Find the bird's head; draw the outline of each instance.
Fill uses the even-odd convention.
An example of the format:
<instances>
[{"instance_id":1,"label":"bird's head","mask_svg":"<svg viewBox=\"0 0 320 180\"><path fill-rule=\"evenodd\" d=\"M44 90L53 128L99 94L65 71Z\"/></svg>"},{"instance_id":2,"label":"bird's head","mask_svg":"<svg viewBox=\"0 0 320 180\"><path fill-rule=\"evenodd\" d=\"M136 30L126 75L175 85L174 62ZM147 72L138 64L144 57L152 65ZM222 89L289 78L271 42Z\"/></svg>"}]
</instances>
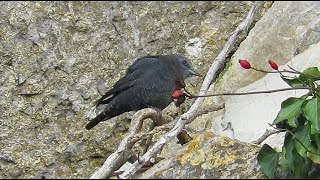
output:
<instances>
[{"instance_id":1,"label":"bird's head","mask_svg":"<svg viewBox=\"0 0 320 180\"><path fill-rule=\"evenodd\" d=\"M184 57L180 56L178 56L178 60L181 71L182 71L183 79L185 79L192 76L197 76L202 77L202 75L200 73L196 72L188 59Z\"/></svg>"}]
</instances>

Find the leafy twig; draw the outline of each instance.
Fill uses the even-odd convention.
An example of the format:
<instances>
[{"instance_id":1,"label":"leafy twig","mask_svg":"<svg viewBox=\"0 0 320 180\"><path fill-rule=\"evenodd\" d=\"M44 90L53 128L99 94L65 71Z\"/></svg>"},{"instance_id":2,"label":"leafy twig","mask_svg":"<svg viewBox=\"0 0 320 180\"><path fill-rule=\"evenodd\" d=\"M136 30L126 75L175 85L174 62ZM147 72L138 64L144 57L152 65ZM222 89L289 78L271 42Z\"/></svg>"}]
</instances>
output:
<instances>
[{"instance_id":1,"label":"leafy twig","mask_svg":"<svg viewBox=\"0 0 320 180\"><path fill-rule=\"evenodd\" d=\"M288 129L278 128L275 127L270 124L268 125L278 130L282 131L286 131L291 134L294 139L298 141L307 152L320 156L320 154L314 153L316 152L311 151L297 138L295 134Z\"/></svg>"}]
</instances>

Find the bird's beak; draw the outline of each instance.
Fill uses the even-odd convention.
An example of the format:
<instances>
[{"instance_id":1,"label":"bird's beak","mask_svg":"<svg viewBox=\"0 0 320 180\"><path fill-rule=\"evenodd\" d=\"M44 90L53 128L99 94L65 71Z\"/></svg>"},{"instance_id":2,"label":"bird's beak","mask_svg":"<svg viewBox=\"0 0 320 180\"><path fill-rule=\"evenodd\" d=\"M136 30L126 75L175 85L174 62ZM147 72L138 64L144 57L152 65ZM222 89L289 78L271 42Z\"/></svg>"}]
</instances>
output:
<instances>
[{"instance_id":1,"label":"bird's beak","mask_svg":"<svg viewBox=\"0 0 320 180\"><path fill-rule=\"evenodd\" d=\"M202 77L202 75L194 70L193 69L189 69L190 74L195 76Z\"/></svg>"}]
</instances>

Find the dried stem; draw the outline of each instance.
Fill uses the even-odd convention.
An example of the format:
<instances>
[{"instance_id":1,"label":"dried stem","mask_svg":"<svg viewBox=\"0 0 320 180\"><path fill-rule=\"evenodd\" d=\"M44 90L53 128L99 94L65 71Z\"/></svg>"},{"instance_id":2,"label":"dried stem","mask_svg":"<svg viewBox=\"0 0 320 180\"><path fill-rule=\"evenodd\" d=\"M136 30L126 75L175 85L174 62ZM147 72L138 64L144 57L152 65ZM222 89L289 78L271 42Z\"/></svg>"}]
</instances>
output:
<instances>
[{"instance_id":1,"label":"dried stem","mask_svg":"<svg viewBox=\"0 0 320 180\"><path fill-rule=\"evenodd\" d=\"M288 73L301 74L300 72L294 71L285 70L279 71L281 70L273 71L268 71L260 69L253 67L250 68L256 71L267 73L281 73L279 74L284 73Z\"/></svg>"}]
</instances>

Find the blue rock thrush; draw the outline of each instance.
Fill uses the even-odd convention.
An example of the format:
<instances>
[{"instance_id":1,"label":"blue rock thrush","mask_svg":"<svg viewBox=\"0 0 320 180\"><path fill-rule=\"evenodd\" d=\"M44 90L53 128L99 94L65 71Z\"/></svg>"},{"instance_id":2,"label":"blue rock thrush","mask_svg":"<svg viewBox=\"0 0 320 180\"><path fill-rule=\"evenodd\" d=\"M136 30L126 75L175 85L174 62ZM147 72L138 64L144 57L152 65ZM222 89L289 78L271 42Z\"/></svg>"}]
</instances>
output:
<instances>
[{"instance_id":1,"label":"blue rock thrush","mask_svg":"<svg viewBox=\"0 0 320 180\"><path fill-rule=\"evenodd\" d=\"M155 108L162 110L168 106L173 100L172 94L176 90L183 88L185 79L191 76L202 76L195 71L194 71L188 59L180 55L159 55L155 56L147 56L137 59L127 70L126 74L114 84L112 89L107 92L97 101L96 105L107 104L104 110L89 122L85 127L88 131L102 121L104 121L130 111L137 111L148 107ZM175 105L179 106L181 102Z\"/></svg>"}]
</instances>

